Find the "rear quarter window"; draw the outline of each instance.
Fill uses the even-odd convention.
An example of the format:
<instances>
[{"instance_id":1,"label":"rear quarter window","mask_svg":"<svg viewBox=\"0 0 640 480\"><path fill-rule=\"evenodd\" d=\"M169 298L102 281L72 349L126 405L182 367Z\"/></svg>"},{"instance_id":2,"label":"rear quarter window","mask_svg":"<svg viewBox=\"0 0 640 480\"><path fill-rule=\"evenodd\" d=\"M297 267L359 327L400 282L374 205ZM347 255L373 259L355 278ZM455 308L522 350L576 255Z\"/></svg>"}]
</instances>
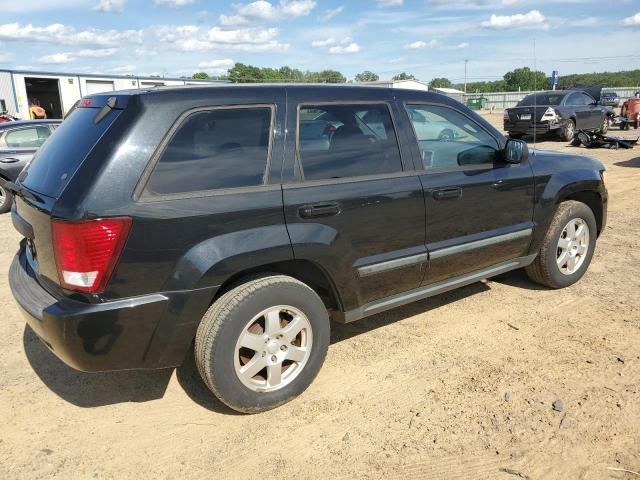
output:
<instances>
[{"instance_id":1,"label":"rear quarter window","mask_svg":"<svg viewBox=\"0 0 640 480\"><path fill-rule=\"evenodd\" d=\"M273 109L269 105L251 107L217 108L192 113L183 119L161 154L151 173L146 186L146 194L155 195L180 194L218 189L258 186L264 184L271 139Z\"/></svg>"},{"instance_id":2,"label":"rear quarter window","mask_svg":"<svg viewBox=\"0 0 640 480\"><path fill-rule=\"evenodd\" d=\"M49 197L58 198L78 168L95 145L120 114L120 110L114 110L101 121L95 124L94 119L100 110L93 108L80 108L65 120L39 149L31 162L20 175L19 180L24 186L33 191Z\"/></svg>"}]
</instances>

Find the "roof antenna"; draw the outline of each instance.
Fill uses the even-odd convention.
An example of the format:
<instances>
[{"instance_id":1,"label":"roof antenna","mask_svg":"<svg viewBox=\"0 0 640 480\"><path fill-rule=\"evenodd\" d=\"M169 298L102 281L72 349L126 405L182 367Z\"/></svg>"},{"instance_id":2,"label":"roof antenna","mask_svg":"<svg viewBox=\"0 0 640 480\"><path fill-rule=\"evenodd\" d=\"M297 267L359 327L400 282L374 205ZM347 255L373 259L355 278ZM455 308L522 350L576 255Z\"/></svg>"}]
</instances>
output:
<instances>
[{"instance_id":1,"label":"roof antenna","mask_svg":"<svg viewBox=\"0 0 640 480\"><path fill-rule=\"evenodd\" d=\"M533 122L533 153L535 156L536 150L536 142L537 134L536 136L537 108L537 68L536 45L536 40L534 36L533 43L534 67L534 111L532 116Z\"/></svg>"}]
</instances>

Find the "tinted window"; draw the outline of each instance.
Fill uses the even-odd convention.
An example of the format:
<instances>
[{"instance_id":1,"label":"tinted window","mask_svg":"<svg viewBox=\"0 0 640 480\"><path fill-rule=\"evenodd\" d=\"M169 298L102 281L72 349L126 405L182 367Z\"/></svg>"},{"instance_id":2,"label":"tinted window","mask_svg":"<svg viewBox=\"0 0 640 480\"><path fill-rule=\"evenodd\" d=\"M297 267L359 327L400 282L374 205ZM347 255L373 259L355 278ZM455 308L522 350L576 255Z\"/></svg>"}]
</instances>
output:
<instances>
[{"instance_id":1,"label":"tinted window","mask_svg":"<svg viewBox=\"0 0 640 480\"><path fill-rule=\"evenodd\" d=\"M592 97L587 94L583 93L580 93L580 94L583 104L588 105L590 105L594 103L595 101Z\"/></svg>"},{"instance_id":2,"label":"tinted window","mask_svg":"<svg viewBox=\"0 0 640 480\"><path fill-rule=\"evenodd\" d=\"M466 116L451 108L432 105L407 105L406 109L414 129L421 153L424 169L433 169L440 168L453 169L467 166L492 165L498 157L499 148L496 139Z\"/></svg>"},{"instance_id":3,"label":"tinted window","mask_svg":"<svg viewBox=\"0 0 640 480\"><path fill-rule=\"evenodd\" d=\"M537 94L528 95L517 104L517 106L527 106L540 105L544 106L551 105L559 106L564 97L564 93L543 93Z\"/></svg>"},{"instance_id":4,"label":"tinted window","mask_svg":"<svg viewBox=\"0 0 640 480\"><path fill-rule=\"evenodd\" d=\"M586 104L585 100L582 94L576 93L572 93L567 99L566 105L571 106L581 106Z\"/></svg>"},{"instance_id":5,"label":"tinted window","mask_svg":"<svg viewBox=\"0 0 640 480\"><path fill-rule=\"evenodd\" d=\"M39 149L30 165L21 173L20 180L27 188L47 196L56 197L60 194L84 159L102 135L111 125L118 116L120 111L114 110L107 117L97 124L94 124L94 120L100 109L88 108L80 108L63 122L52 137Z\"/></svg>"},{"instance_id":6,"label":"tinted window","mask_svg":"<svg viewBox=\"0 0 640 480\"><path fill-rule=\"evenodd\" d=\"M42 126L25 128L9 131L5 137L5 142L8 147L15 148L36 148L41 146L50 135L50 131L47 127Z\"/></svg>"},{"instance_id":7,"label":"tinted window","mask_svg":"<svg viewBox=\"0 0 640 480\"><path fill-rule=\"evenodd\" d=\"M146 188L153 193L160 194L182 193L224 188L262 185L268 156L271 125L271 109L265 106L255 108L224 108L194 113L186 118L173 136L155 167Z\"/></svg>"},{"instance_id":8,"label":"tinted window","mask_svg":"<svg viewBox=\"0 0 640 480\"><path fill-rule=\"evenodd\" d=\"M299 151L305 179L314 180L394 173L402 171L402 167L398 144L389 110L386 105L334 104L318 106L308 105L300 108L298 132L299 132Z\"/></svg>"}]
</instances>

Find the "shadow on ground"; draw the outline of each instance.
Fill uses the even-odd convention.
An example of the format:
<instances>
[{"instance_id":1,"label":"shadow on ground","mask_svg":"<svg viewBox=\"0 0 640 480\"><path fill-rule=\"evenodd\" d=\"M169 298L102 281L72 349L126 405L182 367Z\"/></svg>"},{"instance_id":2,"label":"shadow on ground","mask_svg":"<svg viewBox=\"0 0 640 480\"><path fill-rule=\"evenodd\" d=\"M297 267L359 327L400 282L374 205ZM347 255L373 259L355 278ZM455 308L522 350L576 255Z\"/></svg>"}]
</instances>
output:
<instances>
[{"instance_id":1,"label":"shadow on ground","mask_svg":"<svg viewBox=\"0 0 640 480\"><path fill-rule=\"evenodd\" d=\"M627 167L631 167L640 168L640 157L636 157L625 161L615 162L614 165L616 166Z\"/></svg>"},{"instance_id":2,"label":"shadow on ground","mask_svg":"<svg viewBox=\"0 0 640 480\"><path fill-rule=\"evenodd\" d=\"M105 372L97 373L86 373L77 371L64 364L43 344L29 327L25 326L23 342L28 361L37 375L50 390L66 401L80 407L86 408L97 407L126 402L144 402L163 398L174 369ZM419 301L348 324L332 323L331 343L335 344L361 334L381 328L410 317L428 312L443 306L490 290L490 284L479 282L437 296ZM230 415L239 415L217 399L203 382L196 367L192 348L181 366L176 369L176 378L187 395L199 405L213 412ZM515 271L491 280L521 288L542 288L530 281L522 271Z\"/></svg>"},{"instance_id":3,"label":"shadow on ground","mask_svg":"<svg viewBox=\"0 0 640 480\"><path fill-rule=\"evenodd\" d=\"M56 357L39 339L29 326L25 326L23 337L24 349L28 360L34 371L47 387L61 398L77 406L85 408L96 407L125 402L143 402L158 399L163 397L172 373L172 369L127 371L92 373L80 372L69 367Z\"/></svg>"}]
</instances>

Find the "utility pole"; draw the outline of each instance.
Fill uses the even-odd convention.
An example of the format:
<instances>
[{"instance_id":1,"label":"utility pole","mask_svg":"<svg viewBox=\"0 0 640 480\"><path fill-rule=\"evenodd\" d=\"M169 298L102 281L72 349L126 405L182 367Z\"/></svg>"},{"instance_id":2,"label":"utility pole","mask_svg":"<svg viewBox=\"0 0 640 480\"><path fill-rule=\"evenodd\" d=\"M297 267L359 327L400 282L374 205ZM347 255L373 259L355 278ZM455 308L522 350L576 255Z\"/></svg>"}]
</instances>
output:
<instances>
[{"instance_id":1,"label":"utility pole","mask_svg":"<svg viewBox=\"0 0 640 480\"><path fill-rule=\"evenodd\" d=\"M464 92L466 95L467 91L467 69L468 59L465 59L464 62L465 67L464 76Z\"/></svg>"}]
</instances>

